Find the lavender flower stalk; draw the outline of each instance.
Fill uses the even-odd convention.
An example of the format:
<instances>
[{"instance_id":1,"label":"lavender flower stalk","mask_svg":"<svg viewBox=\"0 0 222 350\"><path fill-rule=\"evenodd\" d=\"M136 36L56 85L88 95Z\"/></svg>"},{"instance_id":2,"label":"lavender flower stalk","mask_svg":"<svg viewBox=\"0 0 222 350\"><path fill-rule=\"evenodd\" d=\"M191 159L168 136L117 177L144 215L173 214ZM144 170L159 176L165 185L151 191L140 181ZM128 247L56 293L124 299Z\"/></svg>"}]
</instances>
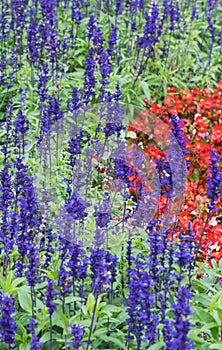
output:
<instances>
[{"instance_id":1,"label":"lavender flower stalk","mask_svg":"<svg viewBox=\"0 0 222 350\"><path fill-rule=\"evenodd\" d=\"M73 340L69 345L70 347L71 345L74 350L78 350L83 344L82 345L82 340L84 333L84 328L82 326L74 324L75 325L70 325L71 332L74 339Z\"/></svg>"},{"instance_id":2,"label":"lavender flower stalk","mask_svg":"<svg viewBox=\"0 0 222 350\"><path fill-rule=\"evenodd\" d=\"M213 150L210 153L211 157L209 169L210 175L207 179L207 195L210 202L208 205L208 212L204 227L203 228L199 241L198 246L195 257L195 263L196 261L198 256L199 250L203 237L205 233L205 230L210 218L212 211L219 211L216 207L215 203L219 198L222 194L221 186L222 182L222 173L220 170L220 164L219 166L220 159L220 155Z\"/></svg>"},{"instance_id":3,"label":"lavender flower stalk","mask_svg":"<svg viewBox=\"0 0 222 350\"><path fill-rule=\"evenodd\" d=\"M43 344L43 343L40 342L38 337L35 333L35 328L36 330L37 323L34 318L31 317L29 320L29 324L30 322L28 329L30 331L32 339L31 338L31 343L30 350L36 350L40 349Z\"/></svg>"},{"instance_id":4,"label":"lavender flower stalk","mask_svg":"<svg viewBox=\"0 0 222 350\"><path fill-rule=\"evenodd\" d=\"M49 345L50 350L52 350L52 315L53 313L56 309L57 304L53 301L54 296L56 293L56 292L53 287L54 287L55 284L53 280L49 278L47 278L47 283L46 300L46 305L48 308L49 317L50 321L50 347Z\"/></svg>"},{"instance_id":5,"label":"lavender flower stalk","mask_svg":"<svg viewBox=\"0 0 222 350\"><path fill-rule=\"evenodd\" d=\"M15 299L11 296L7 297L2 292L0 295L0 310L1 314L0 319L0 338L2 342L8 344L9 346L9 350L11 350L14 348L15 340L15 332L17 328L17 326L13 317L13 313L14 314L16 310L14 306Z\"/></svg>"}]
</instances>

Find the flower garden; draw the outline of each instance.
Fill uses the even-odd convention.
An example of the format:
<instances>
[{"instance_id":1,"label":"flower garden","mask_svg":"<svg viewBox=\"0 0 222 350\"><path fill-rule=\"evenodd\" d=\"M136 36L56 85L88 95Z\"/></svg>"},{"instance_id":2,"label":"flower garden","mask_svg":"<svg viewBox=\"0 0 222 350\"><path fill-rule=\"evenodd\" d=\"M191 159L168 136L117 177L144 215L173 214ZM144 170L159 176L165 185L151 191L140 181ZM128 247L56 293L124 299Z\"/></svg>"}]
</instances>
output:
<instances>
[{"instance_id":1,"label":"flower garden","mask_svg":"<svg viewBox=\"0 0 222 350\"><path fill-rule=\"evenodd\" d=\"M222 133L222 4L220 0L187 1L171 0L95 0L2 0L0 4L0 232L0 350L35 350L102 349L199 350L222 349L222 170L221 165Z\"/></svg>"}]
</instances>

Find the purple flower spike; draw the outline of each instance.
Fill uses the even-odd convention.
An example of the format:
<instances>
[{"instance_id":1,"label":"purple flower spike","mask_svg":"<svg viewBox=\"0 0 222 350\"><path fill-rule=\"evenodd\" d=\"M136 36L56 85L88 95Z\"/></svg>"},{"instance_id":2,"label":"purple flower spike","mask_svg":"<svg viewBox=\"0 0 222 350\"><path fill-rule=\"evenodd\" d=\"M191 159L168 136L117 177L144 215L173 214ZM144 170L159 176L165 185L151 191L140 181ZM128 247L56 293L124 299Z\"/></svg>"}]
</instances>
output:
<instances>
[{"instance_id":1,"label":"purple flower spike","mask_svg":"<svg viewBox=\"0 0 222 350\"><path fill-rule=\"evenodd\" d=\"M220 163L220 158L219 154L212 150L211 153L210 172L210 177L208 177L208 189L207 194L210 201L210 203L208 206L209 210L217 209L215 207L215 203L218 199L220 197L218 196L222 194L221 188L222 178L222 173L220 172L220 168L219 161Z\"/></svg>"},{"instance_id":2,"label":"purple flower spike","mask_svg":"<svg viewBox=\"0 0 222 350\"><path fill-rule=\"evenodd\" d=\"M8 297L3 295L3 297L1 294L0 302L1 300L0 312L1 310L0 327L0 339L7 344L11 346L14 344L15 333L17 326L13 317L12 316L15 312L16 310L14 306L15 299L12 296Z\"/></svg>"},{"instance_id":3,"label":"purple flower spike","mask_svg":"<svg viewBox=\"0 0 222 350\"><path fill-rule=\"evenodd\" d=\"M84 328L82 326L74 324L75 325L70 325L71 332L74 338L72 342L69 345L70 347L71 345L74 350L78 350L83 344L82 345L82 340L84 332Z\"/></svg>"},{"instance_id":4,"label":"purple flower spike","mask_svg":"<svg viewBox=\"0 0 222 350\"><path fill-rule=\"evenodd\" d=\"M29 325L28 330L30 331L32 338L31 343L30 350L36 350L40 349L40 347L44 344L40 342L38 337L35 333L35 328L36 330L37 323L34 318L31 317L29 320Z\"/></svg>"}]
</instances>

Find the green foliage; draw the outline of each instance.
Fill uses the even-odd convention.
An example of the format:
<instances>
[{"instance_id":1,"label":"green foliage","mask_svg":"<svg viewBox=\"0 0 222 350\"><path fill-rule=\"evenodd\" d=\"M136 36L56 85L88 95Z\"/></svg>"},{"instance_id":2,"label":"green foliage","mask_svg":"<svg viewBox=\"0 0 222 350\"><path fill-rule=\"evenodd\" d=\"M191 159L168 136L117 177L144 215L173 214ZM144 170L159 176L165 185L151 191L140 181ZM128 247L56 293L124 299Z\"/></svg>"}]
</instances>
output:
<instances>
[{"instance_id":1,"label":"green foliage","mask_svg":"<svg viewBox=\"0 0 222 350\"><path fill-rule=\"evenodd\" d=\"M221 288L222 264L221 260L218 265L213 259L212 262L213 268L203 263L198 263L198 269L195 270L199 277L199 279L193 278L193 285L192 287L194 295L191 304L191 308L194 314L191 318L192 323L194 324L194 328L190 332L190 338L194 340L196 345L195 349L199 350L206 349L220 349L222 342L220 340L222 337L222 293Z\"/></svg>"}]
</instances>

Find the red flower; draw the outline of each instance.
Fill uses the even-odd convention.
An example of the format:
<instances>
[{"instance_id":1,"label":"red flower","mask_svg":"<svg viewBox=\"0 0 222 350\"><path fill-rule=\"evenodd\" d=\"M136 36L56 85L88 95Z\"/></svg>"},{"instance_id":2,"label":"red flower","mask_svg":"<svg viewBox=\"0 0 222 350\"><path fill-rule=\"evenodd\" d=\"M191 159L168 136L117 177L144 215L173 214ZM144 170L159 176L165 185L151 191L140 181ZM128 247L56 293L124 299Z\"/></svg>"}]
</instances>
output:
<instances>
[{"instance_id":1,"label":"red flower","mask_svg":"<svg viewBox=\"0 0 222 350\"><path fill-rule=\"evenodd\" d=\"M208 129L208 125L203 122L199 123L197 123L197 128L200 133L206 133Z\"/></svg>"},{"instance_id":2,"label":"red flower","mask_svg":"<svg viewBox=\"0 0 222 350\"><path fill-rule=\"evenodd\" d=\"M186 148L189 152L185 157L189 162L188 174L195 174L195 168L198 174L196 182L192 176L188 178L186 186L185 199L175 232L172 236L175 240L178 232L182 229L186 233L188 221L191 221L192 229L196 231L196 243L199 243L200 236L203 232L204 224L207 214L206 210L208 202L206 194L206 189L207 173L206 168L209 164L210 160L210 150L215 147L219 153L222 152L222 125L220 120L222 116L222 80L214 88L213 92L208 89L195 88L192 90L187 90L183 88L180 91L176 88L172 87L167 90L168 94L163 102L163 107L155 102L149 107L150 100L146 99L144 101L148 113L161 118L165 122L169 125L171 114L174 113L179 115L181 121L185 122L183 126L184 136L187 142ZM215 226L208 224L204 233L201 245L201 255L198 259L202 261L209 259L209 255L217 260L222 258L222 227L218 224ZM162 127L161 123L150 126L147 120L146 113L142 110L142 116L140 121L136 120L132 123L130 131L134 131L142 133L152 130L152 134L161 143L169 127L166 128ZM165 158L167 154L146 142L147 138L143 138L144 153L148 155L153 161L161 157ZM165 197L161 196L159 207L160 212L164 215L165 207ZM138 180L131 178L132 192L135 186L139 186ZM222 206L222 197L218 200L217 207L219 211ZM152 190L152 184L147 182L146 186L149 191ZM138 142L134 137L133 142ZM218 215L215 211L214 216ZM161 214L157 212L155 215Z\"/></svg>"},{"instance_id":3,"label":"red flower","mask_svg":"<svg viewBox=\"0 0 222 350\"><path fill-rule=\"evenodd\" d=\"M147 110L141 110L139 114L140 114L141 118L142 116L143 118L148 116L149 115L149 111Z\"/></svg>"},{"instance_id":4,"label":"red flower","mask_svg":"<svg viewBox=\"0 0 222 350\"><path fill-rule=\"evenodd\" d=\"M189 220L190 222L191 218L189 211L183 211L181 212L180 212L179 216L178 220L179 218L179 223L181 224L183 228L187 229L187 225Z\"/></svg>"},{"instance_id":5,"label":"red flower","mask_svg":"<svg viewBox=\"0 0 222 350\"><path fill-rule=\"evenodd\" d=\"M151 112L157 115L162 115L166 114L165 108L164 107L159 105L155 102L154 102L151 107L150 110Z\"/></svg>"},{"instance_id":6,"label":"red flower","mask_svg":"<svg viewBox=\"0 0 222 350\"><path fill-rule=\"evenodd\" d=\"M201 218L197 218L193 221L192 226L193 230L196 230L196 242L199 243L200 235L202 234L204 226L204 223L202 219Z\"/></svg>"},{"instance_id":7,"label":"red flower","mask_svg":"<svg viewBox=\"0 0 222 350\"><path fill-rule=\"evenodd\" d=\"M175 102L172 96L167 96L164 100L164 105L167 107L171 107L175 105Z\"/></svg>"},{"instance_id":8,"label":"red flower","mask_svg":"<svg viewBox=\"0 0 222 350\"><path fill-rule=\"evenodd\" d=\"M186 141L185 149L191 151L192 149L192 145L191 141L190 141L186 138L185 137Z\"/></svg>"},{"instance_id":9,"label":"red flower","mask_svg":"<svg viewBox=\"0 0 222 350\"><path fill-rule=\"evenodd\" d=\"M128 125L128 129L129 133L131 131L140 132L146 130L147 130L148 126L148 124L145 120L141 120L143 119L137 117L137 118L134 119L131 124Z\"/></svg>"},{"instance_id":10,"label":"red flower","mask_svg":"<svg viewBox=\"0 0 222 350\"><path fill-rule=\"evenodd\" d=\"M179 91L178 88L172 87L171 87L167 89L167 93L175 93Z\"/></svg>"},{"instance_id":11,"label":"red flower","mask_svg":"<svg viewBox=\"0 0 222 350\"><path fill-rule=\"evenodd\" d=\"M217 91L222 91L222 81L219 81L217 85L216 87L215 85L215 89L219 90Z\"/></svg>"},{"instance_id":12,"label":"red flower","mask_svg":"<svg viewBox=\"0 0 222 350\"><path fill-rule=\"evenodd\" d=\"M154 160L155 160L161 157L165 157L167 155L164 152L159 150L153 146L149 146L149 147L144 148L145 153L149 153L147 154Z\"/></svg>"},{"instance_id":13,"label":"red flower","mask_svg":"<svg viewBox=\"0 0 222 350\"><path fill-rule=\"evenodd\" d=\"M203 151L203 146L201 142L196 142L194 145L195 150L199 153L199 152Z\"/></svg>"},{"instance_id":14,"label":"red flower","mask_svg":"<svg viewBox=\"0 0 222 350\"><path fill-rule=\"evenodd\" d=\"M203 185L199 185L197 190L199 194L206 194L206 192L207 192L205 187Z\"/></svg>"},{"instance_id":15,"label":"red flower","mask_svg":"<svg viewBox=\"0 0 222 350\"><path fill-rule=\"evenodd\" d=\"M143 102L144 102L145 105L149 105L150 104L150 100L147 98L145 98Z\"/></svg>"},{"instance_id":16,"label":"red flower","mask_svg":"<svg viewBox=\"0 0 222 350\"><path fill-rule=\"evenodd\" d=\"M216 125L214 126L210 135L211 139L216 142L218 141L222 141L222 124L218 124L220 125Z\"/></svg>"},{"instance_id":17,"label":"red flower","mask_svg":"<svg viewBox=\"0 0 222 350\"><path fill-rule=\"evenodd\" d=\"M195 209L195 202L191 200L187 200L186 203L187 209L190 213L191 212Z\"/></svg>"}]
</instances>

